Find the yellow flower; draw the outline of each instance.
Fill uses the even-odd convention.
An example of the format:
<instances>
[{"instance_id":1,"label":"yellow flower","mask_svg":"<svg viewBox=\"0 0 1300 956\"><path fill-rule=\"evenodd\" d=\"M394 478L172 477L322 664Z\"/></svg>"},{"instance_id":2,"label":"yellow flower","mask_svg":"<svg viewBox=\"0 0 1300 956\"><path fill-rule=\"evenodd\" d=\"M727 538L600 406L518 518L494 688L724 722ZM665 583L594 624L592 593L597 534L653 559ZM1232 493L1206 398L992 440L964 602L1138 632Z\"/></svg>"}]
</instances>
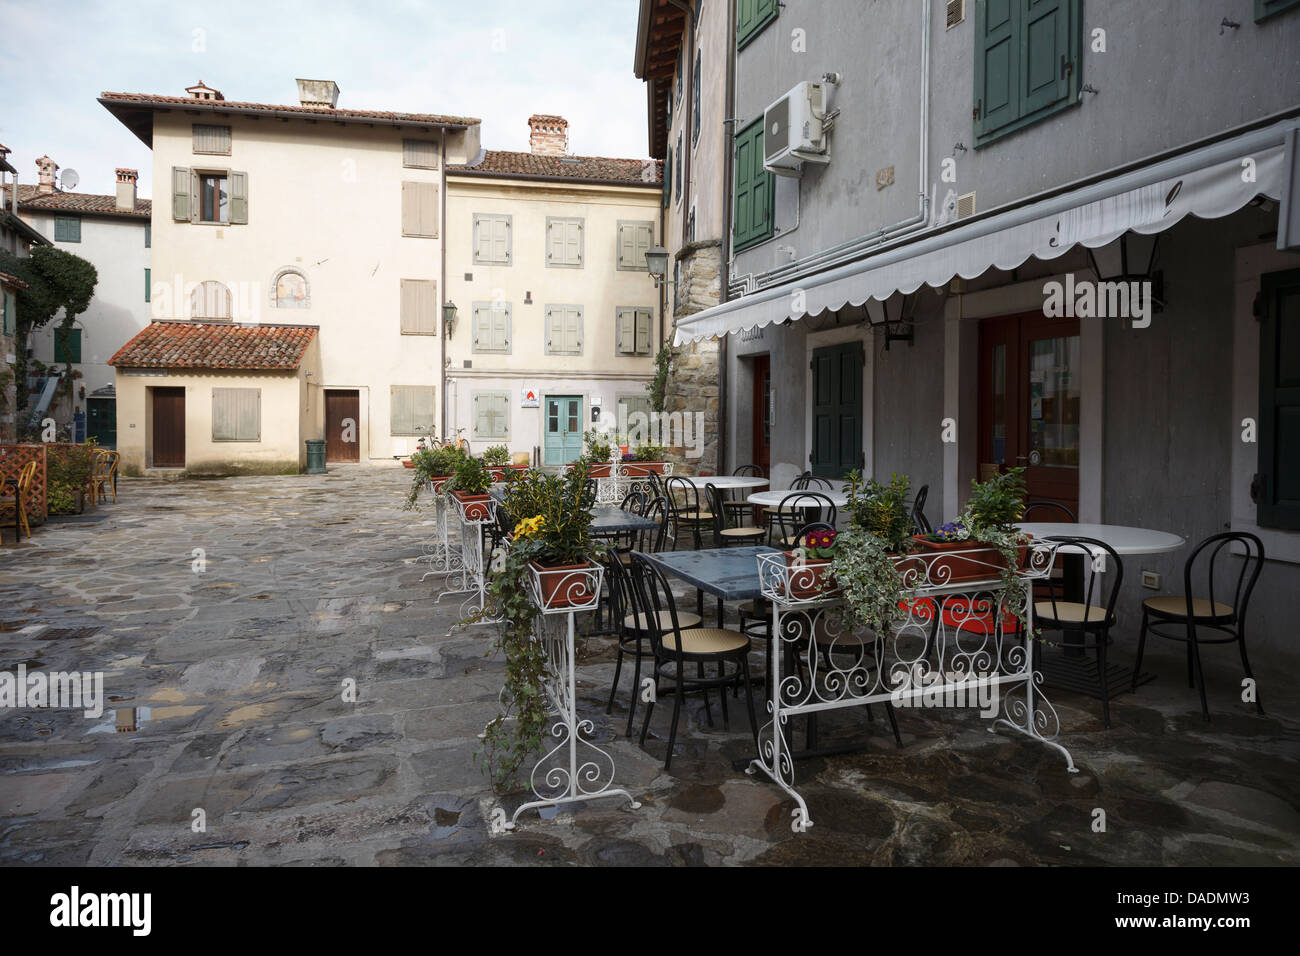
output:
<instances>
[{"instance_id":1,"label":"yellow flower","mask_svg":"<svg viewBox=\"0 0 1300 956\"><path fill-rule=\"evenodd\" d=\"M516 524L514 531L514 537L528 537L536 534L542 530L545 524L545 519L543 515L537 515L530 518L523 519Z\"/></svg>"}]
</instances>

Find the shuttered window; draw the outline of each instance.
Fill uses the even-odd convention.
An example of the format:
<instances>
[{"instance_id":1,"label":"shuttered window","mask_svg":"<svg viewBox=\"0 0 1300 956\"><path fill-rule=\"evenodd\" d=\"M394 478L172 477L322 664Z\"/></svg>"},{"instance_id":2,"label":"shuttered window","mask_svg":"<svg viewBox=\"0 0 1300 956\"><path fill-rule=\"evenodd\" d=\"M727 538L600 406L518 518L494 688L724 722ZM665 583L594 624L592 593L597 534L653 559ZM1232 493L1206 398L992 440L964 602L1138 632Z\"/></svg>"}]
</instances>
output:
<instances>
[{"instance_id":1,"label":"shuttered window","mask_svg":"<svg viewBox=\"0 0 1300 956\"><path fill-rule=\"evenodd\" d=\"M548 305L545 309L545 317L546 353L560 355L581 355L583 350L583 315L581 306L573 305Z\"/></svg>"},{"instance_id":2,"label":"shuttered window","mask_svg":"<svg viewBox=\"0 0 1300 956\"><path fill-rule=\"evenodd\" d=\"M209 280L201 283L192 290L190 298L190 317L194 319L207 319L228 320L232 318L232 296L229 288L222 283L214 280Z\"/></svg>"},{"instance_id":3,"label":"shuttered window","mask_svg":"<svg viewBox=\"0 0 1300 956\"><path fill-rule=\"evenodd\" d=\"M144 301L147 303L151 302L151 269L147 268L144 271Z\"/></svg>"},{"instance_id":4,"label":"shuttered window","mask_svg":"<svg viewBox=\"0 0 1300 956\"><path fill-rule=\"evenodd\" d=\"M191 221L191 170L186 167L172 167L172 204L173 220L178 221Z\"/></svg>"},{"instance_id":5,"label":"shuttered window","mask_svg":"<svg viewBox=\"0 0 1300 956\"><path fill-rule=\"evenodd\" d=\"M779 6L777 0L737 0L736 13L736 36L737 48L743 47L756 37L765 26L777 18Z\"/></svg>"},{"instance_id":6,"label":"shuttered window","mask_svg":"<svg viewBox=\"0 0 1300 956\"><path fill-rule=\"evenodd\" d=\"M200 124L192 124L193 152L197 154L231 155L231 127L227 126Z\"/></svg>"},{"instance_id":7,"label":"shuttered window","mask_svg":"<svg viewBox=\"0 0 1300 956\"><path fill-rule=\"evenodd\" d=\"M54 220L54 235L55 241L77 243L81 242L81 222L80 217L56 216Z\"/></svg>"},{"instance_id":8,"label":"shuttered window","mask_svg":"<svg viewBox=\"0 0 1300 956\"><path fill-rule=\"evenodd\" d=\"M654 225L652 221L619 221L617 235L617 270L647 271L646 253L653 245Z\"/></svg>"},{"instance_id":9,"label":"shuttered window","mask_svg":"<svg viewBox=\"0 0 1300 956\"><path fill-rule=\"evenodd\" d=\"M402 185L402 236L435 238L438 236L438 184L404 181Z\"/></svg>"},{"instance_id":10,"label":"shuttered window","mask_svg":"<svg viewBox=\"0 0 1300 956\"><path fill-rule=\"evenodd\" d=\"M626 355L649 355L651 351L652 321L652 309L645 307L619 307L616 311L616 324L615 337L617 354Z\"/></svg>"},{"instance_id":11,"label":"shuttered window","mask_svg":"<svg viewBox=\"0 0 1300 956\"><path fill-rule=\"evenodd\" d=\"M438 335L438 314L437 283L433 280L402 279L400 283L400 333L412 335Z\"/></svg>"},{"instance_id":12,"label":"shuttered window","mask_svg":"<svg viewBox=\"0 0 1300 956\"><path fill-rule=\"evenodd\" d=\"M1259 22L1289 9L1300 7L1300 0L1255 0L1255 21Z\"/></svg>"},{"instance_id":13,"label":"shuttered window","mask_svg":"<svg viewBox=\"0 0 1300 956\"><path fill-rule=\"evenodd\" d=\"M218 224L246 224L249 220L249 178L247 172L231 170L209 170L172 167L172 220ZM147 236L146 244L152 240Z\"/></svg>"},{"instance_id":14,"label":"shuttered window","mask_svg":"<svg viewBox=\"0 0 1300 956\"><path fill-rule=\"evenodd\" d=\"M674 187L674 200L680 200L682 193L683 169L683 134L679 132L676 149L676 167L674 173L675 186Z\"/></svg>"},{"instance_id":15,"label":"shuttered window","mask_svg":"<svg viewBox=\"0 0 1300 956\"><path fill-rule=\"evenodd\" d=\"M581 268L583 263L584 233L584 220L580 218L569 218L547 217L547 267Z\"/></svg>"},{"instance_id":16,"label":"shuttered window","mask_svg":"<svg viewBox=\"0 0 1300 956\"><path fill-rule=\"evenodd\" d=\"M510 436L509 422L510 404L510 393L495 391L493 392L474 392L472 397L473 413L473 439L487 441L508 440Z\"/></svg>"},{"instance_id":17,"label":"shuttered window","mask_svg":"<svg viewBox=\"0 0 1300 956\"><path fill-rule=\"evenodd\" d=\"M692 133L691 137L692 147L698 141L701 125L700 109L701 105L701 52L697 51L694 64L692 82Z\"/></svg>"},{"instance_id":18,"label":"shuttered window","mask_svg":"<svg viewBox=\"0 0 1300 956\"><path fill-rule=\"evenodd\" d=\"M503 214L473 214L473 260L474 264L493 265L510 265L512 252L512 216Z\"/></svg>"},{"instance_id":19,"label":"shuttered window","mask_svg":"<svg viewBox=\"0 0 1300 956\"><path fill-rule=\"evenodd\" d=\"M1264 309L1260 325L1258 479L1256 487L1257 524L1261 527L1300 531L1300 268L1264 275L1260 283Z\"/></svg>"},{"instance_id":20,"label":"shuttered window","mask_svg":"<svg viewBox=\"0 0 1300 956\"><path fill-rule=\"evenodd\" d=\"M145 248L151 248L151 223L145 223L144 228L144 244Z\"/></svg>"},{"instance_id":21,"label":"shuttered window","mask_svg":"<svg viewBox=\"0 0 1300 956\"><path fill-rule=\"evenodd\" d=\"M674 180L673 171L673 151L671 146L669 146L663 168L664 181L663 186L662 204L664 208L668 207L671 201L672 189Z\"/></svg>"},{"instance_id":22,"label":"shuttered window","mask_svg":"<svg viewBox=\"0 0 1300 956\"><path fill-rule=\"evenodd\" d=\"M733 174L734 186L733 250L738 251L770 238L773 234L773 207L775 176L764 169L763 138L764 128L761 117L737 133Z\"/></svg>"},{"instance_id":23,"label":"shuttered window","mask_svg":"<svg viewBox=\"0 0 1300 956\"><path fill-rule=\"evenodd\" d=\"M439 148L437 142L427 140L403 139L403 166L405 167L438 169Z\"/></svg>"},{"instance_id":24,"label":"shuttered window","mask_svg":"<svg viewBox=\"0 0 1300 956\"><path fill-rule=\"evenodd\" d=\"M242 441L255 442L260 441L260 388L212 388L212 441Z\"/></svg>"},{"instance_id":25,"label":"shuttered window","mask_svg":"<svg viewBox=\"0 0 1300 956\"><path fill-rule=\"evenodd\" d=\"M77 328L69 328L57 327L54 333L54 362L59 363L81 363L81 330Z\"/></svg>"},{"instance_id":26,"label":"shuttered window","mask_svg":"<svg viewBox=\"0 0 1300 956\"><path fill-rule=\"evenodd\" d=\"M511 349L511 303L475 302L472 307L473 317L473 352L509 353Z\"/></svg>"},{"instance_id":27,"label":"shuttered window","mask_svg":"<svg viewBox=\"0 0 1300 956\"><path fill-rule=\"evenodd\" d=\"M621 394L617 396L617 433L622 434L631 434L634 428L640 433L633 436L642 441L649 437L648 431L651 421L652 406L649 397L644 393L639 394Z\"/></svg>"},{"instance_id":28,"label":"shuttered window","mask_svg":"<svg viewBox=\"0 0 1300 956\"><path fill-rule=\"evenodd\" d=\"M977 147L1018 130L1078 102L1082 33L1080 0L977 0L975 22L975 72L974 134Z\"/></svg>"},{"instance_id":29,"label":"shuttered window","mask_svg":"<svg viewBox=\"0 0 1300 956\"><path fill-rule=\"evenodd\" d=\"M393 385L390 389L390 436L405 436L430 435L434 433L435 388L431 386L407 386Z\"/></svg>"}]
</instances>

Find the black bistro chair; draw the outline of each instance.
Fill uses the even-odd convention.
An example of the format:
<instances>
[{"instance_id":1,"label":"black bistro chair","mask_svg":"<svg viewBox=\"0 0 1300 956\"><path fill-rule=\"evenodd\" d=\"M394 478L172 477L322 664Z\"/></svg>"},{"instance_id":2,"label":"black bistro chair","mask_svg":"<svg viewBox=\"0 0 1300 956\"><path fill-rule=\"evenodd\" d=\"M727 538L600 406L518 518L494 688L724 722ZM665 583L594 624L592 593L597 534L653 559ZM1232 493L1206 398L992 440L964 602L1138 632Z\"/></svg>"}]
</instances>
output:
<instances>
[{"instance_id":1,"label":"black bistro chair","mask_svg":"<svg viewBox=\"0 0 1300 956\"><path fill-rule=\"evenodd\" d=\"M766 535L765 529L752 526L736 526L731 524L730 515L719 490L714 484L708 483L705 488L707 506L712 515L714 540L718 546L725 547L761 544Z\"/></svg>"},{"instance_id":2,"label":"black bistro chair","mask_svg":"<svg viewBox=\"0 0 1300 956\"><path fill-rule=\"evenodd\" d=\"M1207 537L1193 550L1184 566L1184 596L1157 596L1145 600L1134 674L1135 688L1148 632L1160 637L1183 642L1187 645L1188 684L1198 688L1204 720L1210 720L1199 649L1202 644L1237 643L1246 677L1254 681L1245 646L1247 608L1265 558L1263 543L1256 535L1245 532L1226 532ZM1193 585L1199 559L1202 563L1206 598L1195 597ZM1228 564L1240 560L1240 567L1224 569L1219 563L1221 556ZM1264 714L1257 687L1254 701L1257 713ZM1235 555L1229 548L1234 545L1241 550ZM1207 630L1224 636L1206 636Z\"/></svg>"},{"instance_id":3,"label":"black bistro chair","mask_svg":"<svg viewBox=\"0 0 1300 956\"><path fill-rule=\"evenodd\" d=\"M743 492L739 493L742 500L736 501L724 499L727 516L731 525L737 527L746 524L748 518L752 518L755 506L749 504L743 499L747 496ZM731 474L736 477L755 477L767 479L767 475L763 468L755 463L738 466Z\"/></svg>"},{"instance_id":4,"label":"black bistro chair","mask_svg":"<svg viewBox=\"0 0 1300 956\"><path fill-rule=\"evenodd\" d=\"M1077 518L1074 512L1067 506L1058 502L1049 500L1033 500L1025 503L1021 520L1026 523L1036 521L1077 523Z\"/></svg>"},{"instance_id":5,"label":"black bistro chair","mask_svg":"<svg viewBox=\"0 0 1300 956\"><path fill-rule=\"evenodd\" d=\"M668 580L642 552L633 552L632 572L636 609L644 621L653 651L655 692L647 706L640 735L640 744L643 748L656 700L666 693L672 693L674 704L664 769L669 770L685 693L704 692L707 712L707 692L715 687L719 690L725 729L730 729L726 690L740 680L744 686L751 731L757 752L757 724L750 679L748 658L751 647L750 639L738 631L727 629L683 626L684 615L679 612ZM716 665L716 676L706 673L710 665Z\"/></svg>"},{"instance_id":6,"label":"black bistro chair","mask_svg":"<svg viewBox=\"0 0 1300 956\"><path fill-rule=\"evenodd\" d=\"M672 476L665 480L664 485L667 499L672 513L673 537L674 551L683 530L690 532L696 550L702 549L702 531L713 527L713 515L705 508L700 507L699 492L695 485L682 476Z\"/></svg>"},{"instance_id":7,"label":"black bistro chair","mask_svg":"<svg viewBox=\"0 0 1300 956\"><path fill-rule=\"evenodd\" d=\"M823 522L833 528L836 523L837 509L829 496L820 491L796 491L790 492L783 498L779 507L773 514L772 536L768 542L771 546L789 549L796 547L802 535L801 530L810 523Z\"/></svg>"},{"instance_id":8,"label":"black bistro chair","mask_svg":"<svg viewBox=\"0 0 1300 956\"><path fill-rule=\"evenodd\" d=\"M929 485L927 484L921 486L916 493L911 513L911 521L914 534L930 534L933 530L933 526L924 513L924 508L928 498Z\"/></svg>"}]
</instances>

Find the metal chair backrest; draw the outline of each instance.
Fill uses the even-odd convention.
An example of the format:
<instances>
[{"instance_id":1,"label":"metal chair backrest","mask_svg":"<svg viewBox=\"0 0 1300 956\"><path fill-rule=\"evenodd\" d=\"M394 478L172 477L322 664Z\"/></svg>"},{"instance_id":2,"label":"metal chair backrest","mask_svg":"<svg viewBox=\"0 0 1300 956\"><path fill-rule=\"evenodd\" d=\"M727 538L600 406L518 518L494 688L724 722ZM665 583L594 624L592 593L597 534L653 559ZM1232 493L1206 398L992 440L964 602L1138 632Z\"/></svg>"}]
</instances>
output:
<instances>
[{"instance_id":1,"label":"metal chair backrest","mask_svg":"<svg viewBox=\"0 0 1300 956\"><path fill-rule=\"evenodd\" d=\"M620 627L628 616L635 616L636 630L643 629L644 618L640 613L639 603L635 599L630 571L625 568L618 554L612 549L606 552L605 565L609 583L609 591L611 606L611 619L615 628Z\"/></svg>"},{"instance_id":2,"label":"metal chair backrest","mask_svg":"<svg viewBox=\"0 0 1300 956\"><path fill-rule=\"evenodd\" d=\"M738 467L732 473L733 476L747 477L757 477L766 478L767 474L761 466L756 464L746 464Z\"/></svg>"},{"instance_id":3,"label":"metal chair backrest","mask_svg":"<svg viewBox=\"0 0 1300 956\"><path fill-rule=\"evenodd\" d=\"M643 530L639 535L641 550L653 553L664 549L671 516L667 499L663 496L658 496L648 503L644 516L658 522L656 528Z\"/></svg>"},{"instance_id":4,"label":"metal chair backrest","mask_svg":"<svg viewBox=\"0 0 1300 956\"><path fill-rule=\"evenodd\" d=\"M1077 518L1074 512L1067 506L1058 502L1047 500L1033 500L1025 503L1022 514L1022 521L1028 522L1036 520L1056 521L1072 523L1077 523ZM1035 511L1041 511L1046 512L1048 516L1044 518L1034 519L1031 514Z\"/></svg>"},{"instance_id":5,"label":"metal chair backrest","mask_svg":"<svg viewBox=\"0 0 1300 956\"><path fill-rule=\"evenodd\" d=\"M626 512L630 512L636 514L643 514L646 504L646 497L644 493L636 490L631 490L626 493L620 505L620 509Z\"/></svg>"},{"instance_id":6,"label":"metal chair backrest","mask_svg":"<svg viewBox=\"0 0 1300 956\"><path fill-rule=\"evenodd\" d=\"M1079 536L1052 536L1044 540L1057 543L1056 557L1073 553L1082 556L1083 585L1080 602L1088 609L1081 624L1099 626L1111 621L1123 581L1124 571L1121 558L1111 546L1097 539ZM1053 620L1063 620L1060 605L1064 603L1065 582L1048 579L1048 602L1051 606ZM1093 607L1104 608L1104 615L1094 614Z\"/></svg>"},{"instance_id":7,"label":"metal chair backrest","mask_svg":"<svg viewBox=\"0 0 1300 956\"><path fill-rule=\"evenodd\" d=\"M632 581L639 612L646 625L656 657L664 656L663 634L670 633L674 635L672 655L677 659L679 668L682 662L682 649L681 628L675 598L666 576L641 552L635 550L632 554Z\"/></svg>"},{"instance_id":8,"label":"metal chair backrest","mask_svg":"<svg viewBox=\"0 0 1300 956\"><path fill-rule=\"evenodd\" d=\"M912 527L915 534L928 534L933 531L933 527L924 513L924 507L928 499L928 484L920 486L916 494L911 514Z\"/></svg>"},{"instance_id":9,"label":"metal chair backrest","mask_svg":"<svg viewBox=\"0 0 1300 956\"><path fill-rule=\"evenodd\" d=\"M1262 569L1265 553L1263 543L1256 535L1242 531L1231 531L1213 535L1201 541L1187 559L1184 569L1184 582L1188 617L1193 616L1194 584L1198 559L1204 563L1203 579L1206 584L1206 596L1213 607L1216 602L1227 604L1233 608L1231 620L1239 622L1244 619L1249 601ZM1241 565L1234 575L1230 569L1226 575L1215 574L1220 555L1234 556L1228 548L1235 543L1243 551L1239 556ZM1217 584L1226 576L1228 587Z\"/></svg>"},{"instance_id":10,"label":"metal chair backrest","mask_svg":"<svg viewBox=\"0 0 1300 956\"><path fill-rule=\"evenodd\" d=\"M664 481L665 493L670 506L676 513L699 513L699 501L698 490L695 485L681 476L671 476Z\"/></svg>"},{"instance_id":11,"label":"metal chair backrest","mask_svg":"<svg viewBox=\"0 0 1300 956\"><path fill-rule=\"evenodd\" d=\"M813 475L809 472L804 472L791 485L791 490L831 490L832 484L825 479Z\"/></svg>"},{"instance_id":12,"label":"metal chair backrest","mask_svg":"<svg viewBox=\"0 0 1300 956\"><path fill-rule=\"evenodd\" d=\"M722 533L728 526L726 511L722 496L718 488L711 482L705 484L705 493L707 508L712 514L712 521L715 541L720 543Z\"/></svg>"},{"instance_id":13,"label":"metal chair backrest","mask_svg":"<svg viewBox=\"0 0 1300 956\"><path fill-rule=\"evenodd\" d=\"M834 528L837 516L836 506L828 496L818 491L792 491L783 498L776 514L781 541L796 536L801 528L812 522L823 522Z\"/></svg>"}]
</instances>

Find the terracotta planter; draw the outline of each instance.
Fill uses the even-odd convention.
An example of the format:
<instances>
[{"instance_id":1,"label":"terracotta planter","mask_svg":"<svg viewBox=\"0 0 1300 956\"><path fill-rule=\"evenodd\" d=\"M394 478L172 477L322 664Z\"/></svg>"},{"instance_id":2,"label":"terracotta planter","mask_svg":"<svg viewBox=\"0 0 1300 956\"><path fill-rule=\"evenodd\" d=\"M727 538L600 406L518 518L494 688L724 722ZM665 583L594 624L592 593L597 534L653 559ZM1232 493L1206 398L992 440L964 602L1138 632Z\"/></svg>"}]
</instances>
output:
<instances>
[{"instance_id":1,"label":"terracotta planter","mask_svg":"<svg viewBox=\"0 0 1300 956\"><path fill-rule=\"evenodd\" d=\"M920 549L919 555L928 569L923 578L927 583L936 585L997 577L1005 563L1002 553L996 548L973 541L939 542L930 541L921 536L914 536L915 541ZM1018 550L1018 567L1024 567L1028 547L1022 545ZM933 556L943 555L948 552L963 552L950 556Z\"/></svg>"},{"instance_id":2,"label":"terracotta planter","mask_svg":"<svg viewBox=\"0 0 1300 956\"><path fill-rule=\"evenodd\" d=\"M649 461L633 461L625 464L624 469L624 474L637 474L637 468L641 474L653 473L662 475L664 472L665 462L659 461L655 462Z\"/></svg>"},{"instance_id":3,"label":"terracotta planter","mask_svg":"<svg viewBox=\"0 0 1300 956\"><path fill-rule=\"evenodd\" d=\"M401 460L402 466L409 469L413 469L416 465L414 463L410 458Z\"/></svg>"},{"instance_id":4,"label":"terracotta planter","mask_svg":"<svg viewBox=\"0 0 1300 956\"><path fill-rule=\"evenodd\" d=\"M801 565L796 567L797 551L783 551L788 571L787 578L790 597L801 600L812 599L826 592L835 590L838 586L830 569L831 559L805 559Z\"/></svg>"},{"instance_id":5,"label":"terracotta planter","mask_svg":"<svg viewBox=\"0 0 1300 956\"><path fill-rule=\"evenodd\" d=\"M440 495L444 493L446 483L451 479L452 475L443 475L441 476L433 476L429 479L432 486L433 494Z\"/></svg>"},{"instance_id":6,"label":"terracotta planter","mask_svg":"<svg viewBox=\"0 0 1300 956\"><path fill-rule=\"evenodd\" d=\"M551 609L587 605L595 598L592 586L595 581L594 565L589 562L567 565L542 565L533 560L530 565L538 576L541 601L544 608Z\"/></svg>"},{"instance_id":7,"label":"terracotta planter","mask_svg":"<svg viewBox=\"0 0 1300 956\"><path fill-rule=\"evenodd\" d=\"M588 466L588 477L595 478L600 478L609 477L612 467L608 464L597 464Z\"/></svg>"},{"instance_id":8,"label":"terracotta planter","mask_svg":"<svg viewBox=\"0 0 1300 956\"><path fill-rule=\"evenodd\" d=\"M487 466L487 469L493 481L496 482L504 481L510 466Z\"/></svg>"},{"instance_id":9,"label":"terracotta planter","mask_svg":"<svg viewBox=\"0 0 1300 956\"><path fill-rule=\"evenodd\" d=\"M461 504L465 519L469 521L484 521L490 519L492 514L491 503L491 497L488 493L475 494L454 490L452 493Z\"/></svg>"},{"instance_id":10,"label":"terracotta planter","mask_svg":"<svg viewBox=\"0 0 1300 956\"><path fill-rule=\"evenodd\" d=\"M629 453L629 445L624 444L618 446L621 454L626 461L626 457Z\"/></svg>"}]
</instances>

